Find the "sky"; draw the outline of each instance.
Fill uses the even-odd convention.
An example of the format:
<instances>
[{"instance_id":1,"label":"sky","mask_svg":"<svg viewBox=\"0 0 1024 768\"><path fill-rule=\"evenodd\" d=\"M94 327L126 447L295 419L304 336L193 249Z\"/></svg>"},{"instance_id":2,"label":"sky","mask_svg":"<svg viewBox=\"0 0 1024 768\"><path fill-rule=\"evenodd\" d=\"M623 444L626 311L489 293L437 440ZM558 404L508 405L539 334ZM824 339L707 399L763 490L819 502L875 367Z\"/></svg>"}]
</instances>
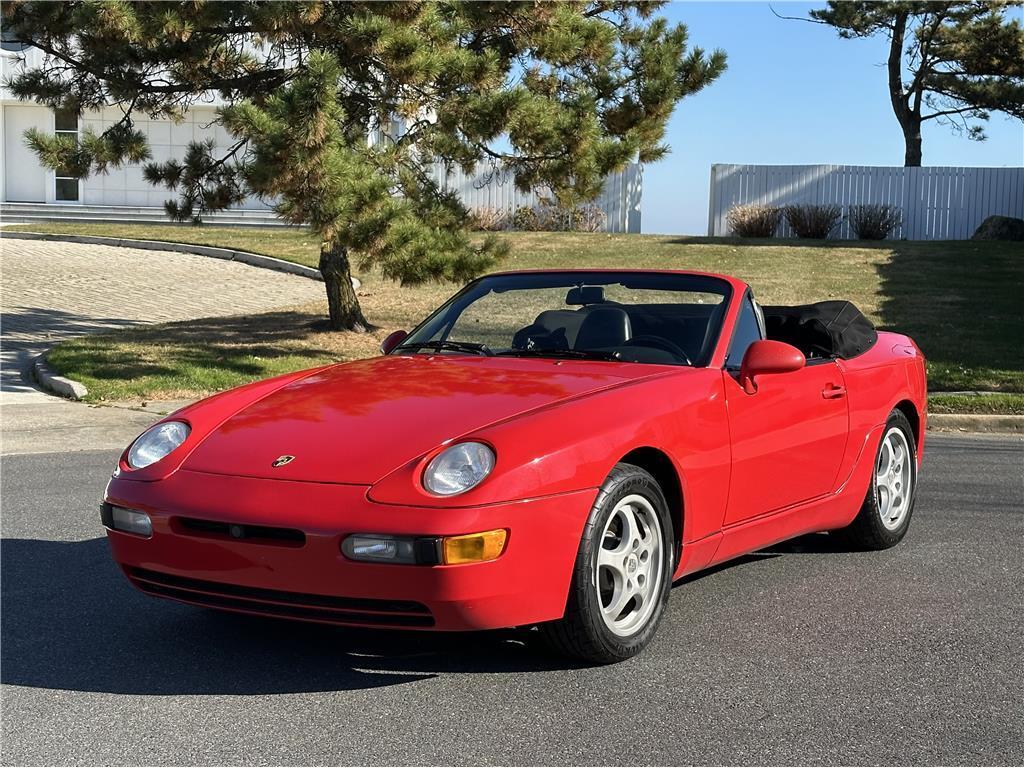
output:
<instances>
[{"instance_id":1,"label":"sky","mask_svg":"<svg viewBox=\"0 0 1024 768\"><path fill-rule=\"evenodd\" d=\"M713 163L758 164L835 164L903 166L903 137L889 102L884 64L888 52L886 39L842 40L831 27L776 18L767 2L672 2L659 12L670 20L687 24L691 46L724 49L728 56L728 71L704 90L681 101L668 126L666 140L673 150L665 159L644 167L642 202L642 232L668 234L707 234L709 173ZM933 121L926 122L923 132L923 164L927 166L1024 166L1024 125L995 112L986 127L987 142L974 142ZM806 16L808 11L825 3L774 2L771 7L784 16Z\"/></svg>"}]
</instances>

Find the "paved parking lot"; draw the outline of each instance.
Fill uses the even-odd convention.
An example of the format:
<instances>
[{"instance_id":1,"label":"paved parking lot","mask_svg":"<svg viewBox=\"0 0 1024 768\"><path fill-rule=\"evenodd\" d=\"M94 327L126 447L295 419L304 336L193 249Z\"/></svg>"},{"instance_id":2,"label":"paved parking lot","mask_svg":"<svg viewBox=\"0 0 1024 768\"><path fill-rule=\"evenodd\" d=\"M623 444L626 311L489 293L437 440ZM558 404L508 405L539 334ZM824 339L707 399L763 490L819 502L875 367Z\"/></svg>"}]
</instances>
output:
<instances>
[{"instance_id":1,"label":"paved parking lot","mask_svg":"<svg viewBox=\"0 0 1024 768\"><path fill-rule=\"evenodd\" d=\"M881 554L834 551L828 536L807 537L677 584L657 641L642 657L608 668L580 668L541 653L528 635L510 632L454 636L352 631L230 616L160 601L133 592L109 559L95 509L117 451L17 455L4 458L2 568L2 763L26 764L380 764L650 764L1019 764L1024 761L1024 584L1024 444L1018 439L931 437L912 529L901 546Z\"/></svg>"}]
</instances>

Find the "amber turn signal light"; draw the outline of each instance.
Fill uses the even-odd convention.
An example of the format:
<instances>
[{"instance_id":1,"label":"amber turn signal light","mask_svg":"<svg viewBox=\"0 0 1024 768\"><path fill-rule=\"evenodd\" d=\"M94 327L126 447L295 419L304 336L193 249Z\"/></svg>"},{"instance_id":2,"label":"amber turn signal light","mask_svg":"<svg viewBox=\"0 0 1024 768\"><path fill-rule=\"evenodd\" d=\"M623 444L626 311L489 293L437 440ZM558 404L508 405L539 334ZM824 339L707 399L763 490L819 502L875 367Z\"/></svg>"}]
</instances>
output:
<instances>
[{"instance_id":1,"label":"amber turn signal light","mask_svg":"<svg viewBox=\"0 0 1024 768\"><path fill-rule=\"evenodd\" d=\"M483 562L496 559L502 554L507 540L507 530L499 529L480 533L447 537L442 538L442 551L443 563L448 565Z\"/></svg>"}]
</instances>

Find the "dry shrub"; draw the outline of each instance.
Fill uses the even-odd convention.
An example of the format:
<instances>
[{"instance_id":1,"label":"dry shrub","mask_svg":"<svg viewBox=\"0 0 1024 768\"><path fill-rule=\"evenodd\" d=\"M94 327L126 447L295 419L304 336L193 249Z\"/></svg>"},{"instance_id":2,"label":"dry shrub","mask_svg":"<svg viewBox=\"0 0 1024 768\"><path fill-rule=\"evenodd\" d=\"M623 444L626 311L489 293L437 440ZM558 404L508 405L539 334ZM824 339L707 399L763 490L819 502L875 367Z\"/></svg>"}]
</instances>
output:
<instances>
[{"instance_id":1,"label":"dry shrub","mask_svg":"<svg viewBox=\"0 0 1024 768\"><path fill-rule=\"evenodd\" d=\"M492 232L497 231L502 231L509 228L509 218L508 213L505 209L493 207L476 207L469 210L470 222L470 228L475 230Z\"/></svg>"},{"instance_id":2,"label":"dry shrub","mask_svg":"<svg viewBox=\"0 0 1024 768\"><path fill-rule=\"evenodd\" d=\"M520 231L541 231L543 228L541 218L537 207L520 206L513 212L512 223L513 229Z\"/></svg>"},{"instance_id":3,"label":"dry shrub","mask_svg":"<svg viewBox=\"0 0 1024 768\"><path fill-rule=\"evenodd\" d=\"M897 206L882 204L849 205L847 217L851 227L857 239L870 240L883 240L897 227L901 224L902 218L901 210Z\"/></svg>"},{"instance_id":4,"label":"dry shrub","mask_svg":"<svg viewBox=\"0 0 1024 768\"><path fill-rule=\"evenodd\" d=\"M607 215L604 210L595 205L588 205L579 207L575 209L577 215L575 231L588 232L601 232L607 230Z\"/></svg>"},{"instance_id":5,"label":"dry shrub","mask_svg":"<svg viewBox=\"0 0 1024 768\"><path fill-rule=\"evenodd\" d=\"M522 231L548 231L599 232L605 229L607 222L607 216L601 208L592 204L588 204L572 207L565 207L552 203L543 203L533 207L521 206L514 211L512 218L512 228Z\"/></svg>"},{"instance_id":6,"label":"dry shrub","mask_svg":"<svg viewBox=\"0 0 1024 768\"><path fill-rule=\"evenodd\" d=\"M768 238L773 237L783 217L783 209L779 207L754 204L735 206L730 209L727 215L727 222L732 232L739 237L754 238Z\"/></svg>"},{"instance_id":7,"label":"dry shrub","mask_svg":"<svg viewBox=\"0 0 1024 768\"><path fill-rule=\"evenodd\" d=\"M546 206L543 217L545 225L544 229L548 231L595 232L603 231L607 222L607 216L601 208L592 204L588 204L569 208L554 206Z\"/></svg>"},{"instance_id":8,"label":"dry shrub","mask_svg":"<svg viewBox=\"0 0 1024 768\"><path fill-rule=\"evenodd\" d=\"M815 239L827 239L842 218L842 207L837 205L790 205L785 208L785 218L793 232L800 238Z\"/></svg>"}]
</instances>

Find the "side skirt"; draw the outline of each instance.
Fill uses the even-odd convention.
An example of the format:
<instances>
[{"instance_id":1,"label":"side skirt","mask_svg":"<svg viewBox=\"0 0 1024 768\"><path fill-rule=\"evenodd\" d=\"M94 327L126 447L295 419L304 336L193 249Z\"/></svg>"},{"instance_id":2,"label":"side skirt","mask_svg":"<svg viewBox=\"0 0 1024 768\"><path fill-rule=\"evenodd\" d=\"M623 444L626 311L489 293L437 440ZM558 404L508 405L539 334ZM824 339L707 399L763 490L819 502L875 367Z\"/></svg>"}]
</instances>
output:
<instances>
[{"instance_id":1,"label":"side skirt","mask_svg":"<svg viewBox=\"0 0 1024 768\"><path fill-rule=\"evenodd\" d=\"M804 534L841 528L852 522L862 505L874 465L874 451L866 448L876 446L881 436L883 425L873 429L865 442L855 467L849 477L835 493L762 517L742 522L723 530L719 547L705 567L714 565Z\"/></svg>"}]
</instances>

